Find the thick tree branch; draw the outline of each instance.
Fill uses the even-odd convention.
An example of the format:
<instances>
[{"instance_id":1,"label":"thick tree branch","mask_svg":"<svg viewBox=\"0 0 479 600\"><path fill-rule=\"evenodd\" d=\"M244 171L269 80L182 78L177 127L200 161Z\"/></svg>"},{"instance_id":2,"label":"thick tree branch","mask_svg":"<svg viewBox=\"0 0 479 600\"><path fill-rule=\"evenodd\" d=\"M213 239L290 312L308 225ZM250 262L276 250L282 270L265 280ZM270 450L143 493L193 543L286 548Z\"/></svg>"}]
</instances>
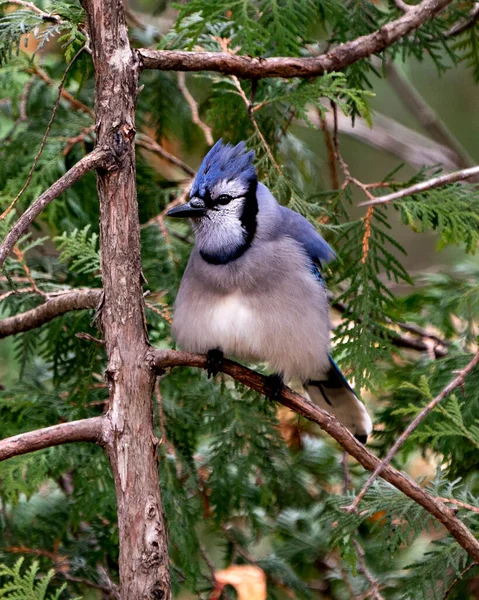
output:
<instances>
[{"instance_id":1,"label":"thick tree branch","mask_svg":"<svg viewBox=\"0 0 479 600\"><path fill-rule=\"evenodd\" d=\"M50 427L20 434L0 441L0 461L39 450L67 443L76 442L90 442L102 445L104 417L94 417L90 418L56 425Z\"/></svg>"},{"instance_id":2,"label":"thick tree branch","mask_svg":"<svg viewBox=\"0 0 479 600\"><path fill-rule=\"evenodd\" d=\"M48 298L46 302L28 311L0 320L0 339L12 335L39 327L57 317L71 311L97 308L101 299L103 293L101 289L88 289L86 290L77 290Z\"/></svg>"},{"instance_id":3,"label":"thick tree branch","mask_svg":"<svg viewBox=\"0 0 479 600\"><path fill-rule=\"evenodd\" d=\"M20 238L24 234L35 219L46 207L52 201L69 188L86 173L94 169L101 167L107 167L111 161L111 153L105 150L97 149L84 157L69 170L49 188L35 200L31 206L24 212L6 236L0 246L0 267L2 266L9 253Z\"/></svg>"},{"instance_id":4,"label":"thick tree branch","mask_svg":"<svg viewBox=\"0 0 479 600\"><path fill-rule=\"evenodd\" d=\"M433 497L413 481L392 467L386 466L380 476L420 505L443 524L460 545L472 556L475 561L479 563L479 542L451 509L438 499ZM382 462L361 445L354 437L334 416L314 405L304 397L284 387L277 401L300 415L316 423L333 438L367 470L373 471ZM206 356L168 350L157 350L151 352L149 359L160 372L169 367L182 366L206 368ZM225 360L222 371L247 386L265 395L267 388L267 378L249 369L229 360Z\"/></svg>"},{"instance_id":5,"label":"thick tree branch","mask_svg":"<svg viewBox=\"0 0 479 600\"><path fill-rule=\"evenodd\" d=\"M303 58L289 57L255 58L224 53L176 51L163 51L144 49L137 50L143 68L180 71L214 71L246 78L280 77L284 78L299 77L315 77L331 71L339 71L361 59L381 52L404 36L412 32L444 10L452 0L423 0L420 4L410 7L406 14L370 34L340 45L328 52L319 56Z\"/></svg>"},{"instance_id":6,"label":"thick tree branch","mask_svg":"<svg viewBox=\"0 0 479 600\"><path fill-rule=\"evenodd\" d=\"M121 600L171 600L167 530L162 507L156 448L158 441L154 433L152 398L157 374L144 359L149 350L144 310L141 263L140 230L136 189L135 150L135 107L138 95L138 81L140 66L137 53L130 48L122 0L81 0L87 16L95 74L95 108L98 146L110 149L117 159L117 169L110 172L97 170L97 184L100 207L100 237L101 267L104 296L100 317L108 362L109 410L106 416L111 428L106 448L114 476L118 517L120 593Z\"/></svg>"},{"instance_id":7,"label":"thick tree branch","mask_svg":"<svg viewBox=\"0 0 479 600\"><path fill-rule=\"evenodd\" d=\"M360 206L367 206L390 203L390 202L410 196L425 192L429 190L466 180L479 175L479 166L468 168L439 176L413 185L396 192L379 197L373 200L369 200L358 205Z\"/></svg>"}]
</instances>

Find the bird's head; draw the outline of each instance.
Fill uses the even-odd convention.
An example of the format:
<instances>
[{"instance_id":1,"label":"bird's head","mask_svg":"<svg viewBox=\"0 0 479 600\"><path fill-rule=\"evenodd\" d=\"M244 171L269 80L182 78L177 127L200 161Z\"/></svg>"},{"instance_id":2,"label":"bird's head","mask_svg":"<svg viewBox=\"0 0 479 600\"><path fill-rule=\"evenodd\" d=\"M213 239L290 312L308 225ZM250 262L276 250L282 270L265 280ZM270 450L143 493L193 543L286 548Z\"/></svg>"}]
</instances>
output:
<instances>
[{"instance_id":1,"label":"bird's head","mask_svg":"<svg viewBox=\"0 0 479 600\"><path fill-rule=\"evenodd\" d=\"M191 219L196 238L196 242L204 259L211 263L223 264L235 259L242 255L251 243L256 231L256 218L258 207L256 195L257 183L257 176L254 164L254 151L247 151L245 143L241 142L235 146L223 143L221 138L211 149L204 158L191 189L189 202L175 207L168 212L167 216Z\"/></svg>"}]
</instances>

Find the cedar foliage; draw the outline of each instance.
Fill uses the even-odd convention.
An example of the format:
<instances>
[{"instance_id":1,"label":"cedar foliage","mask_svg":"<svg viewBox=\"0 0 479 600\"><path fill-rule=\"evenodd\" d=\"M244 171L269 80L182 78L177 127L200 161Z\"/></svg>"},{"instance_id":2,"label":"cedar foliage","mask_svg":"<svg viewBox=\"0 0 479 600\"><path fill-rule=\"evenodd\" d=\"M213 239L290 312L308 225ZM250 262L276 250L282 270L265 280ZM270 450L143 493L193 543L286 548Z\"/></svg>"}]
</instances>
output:
<instances>
[{"instance_id":1,"label":"cedar foliage","mask_svg":"<svg viewBox=\"0 0 479 600\"><path fill-rule=\"evenodd\" d=\"M353 542L357 540L364 549L369 570L378 581L383 598L440 598L471 561L462 548L419 506L380 480L367 493L358 516L342 511L366 477L362 469L350 463L351 485L345 492L340 452L333 442L305 422L280 423L295 434L288 444L282 439L275 405L225 378L209 381L198 370L178 369L161 380L161 414L157 414L162 492L169 531L174 597L186 592L206 599L213 585L206 556L210 553L216 568L253 561L267 573L269 598L352 598L367 593L369 585ZM417 232L435 231L441 246L457 244L462 255L475 252L479 239L478 195L473 185L450 185L373 211L367 253L363 247L367 220L350 218L351 185L335 191L315 175L315 159L291 128L292 117L306 119L311 106L321 113L330 101L351 118L373 119L368 102L382 72L367 58L344 70L309 81L270 79L239 84L257 109L249 114L234 78L204 72L186 79L200 101L200 113L215 135L234 142L244 139L256 152L260 176L281 201L310 218L339 252L328 272L328 286L348 308L334 333L335 355L358 388L374 392L375 431L373 446L382 456L417 412L469 361L476 345L479 308L479 270L466 260L452 275L429 275L399 298L390 291L388 282L414 283L401 261L406 251L394 237L390 219L397 211L403 224ZM53 448L0 463L0 596L7 598L106 598L108 593L89 588L85 580L107 589L109 580L117 580L118 543L114 487L106 456L96 447L79 444ZM227 39L231 51L253 56L305 55L374 31L400 13L393 2L289 0L195 0L177 5L177 20L163 36L152 27L130 29L134 45L221 51L220 38ZM57 86L68 64L85 41L84 16L77 2L38 1L36 6L61 18L62 24L47 21L31 10L2 3L0 26L0 133L0 209L4 211L25 182L49 120L57 91L38 74L38 65ZM108 395L104 384L105 356L101 347L76 336L77 332L98 335L91 311L69 312L32 332L18 334L4 349L10 373L0 394L0 420L2 437L70 420L101 414ZM15 290L0 305L2 317L31 309L44 299L18 278L30 276L42 292L99 286L98 211L94 176L90 173L47 208L4 265L0 294ZM156 347L173 347L168 316L192 244L188 228L168 223L168 238L152 221L188 182L182 170L156 162L149 153L137 151L137 182L142 232L143 270L149 291L147 315L150 341ZM416 451L437 456L442 466L428 488L436 495L478 506L477 452L479 448L479 372L468 377L464 390L447 398L409 439L395 461L402 468ZM145 72L138 104L137 127L180 152L197 147L196 158L207 149L173 73ZM439 75L451 64L464 63L478 80L478 24L451 40L446 33L473 5L458 3L384 52L382 59L433 60ZM62 100L32 181L15 208L18 214L93 146L93 133L86 133L81 142L70 146L68 141L92 125L91 116ZM444 359L396 349L392 343L402 321L433 329L449 343ZM66 76L65 89L92 110L93 72L89 55L80 53ZM472 570L450 590L449 598L473 598ZM429 177L431 170L423 169L409 181L395 182L399 174L385 175L392 191ZM477 536L479 515L459 506L459 515ZM33 56L20 52L26 34L39 45ZM17 552L36 559L23 574ZM0 224L2 238L14 220L13 213ZM65 572L71 578L66 589L62 582ZM38 569L47 576L36 583Z\"/></svg>"}]
</instances>

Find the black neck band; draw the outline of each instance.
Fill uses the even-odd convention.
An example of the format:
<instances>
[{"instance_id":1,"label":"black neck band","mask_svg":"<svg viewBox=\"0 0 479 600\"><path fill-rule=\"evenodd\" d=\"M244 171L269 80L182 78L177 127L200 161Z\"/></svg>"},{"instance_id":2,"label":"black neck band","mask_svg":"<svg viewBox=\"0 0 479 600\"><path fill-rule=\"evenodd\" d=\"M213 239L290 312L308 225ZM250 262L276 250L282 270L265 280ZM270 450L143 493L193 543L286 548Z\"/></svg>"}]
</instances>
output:
<instances>
[{"instance_id":1,"label":"black neck band","mask_svg":"<svg viewBox=\"0 0 479 600\"><path fill-rule=\"evenodd\" d=\"M242 244L236 247L231 251L220 251L213 254L202 251L200 251L200 255L207 263L217 265L223 265L235 260L242 256L250 247L254 239L257 227L257 222L258 204L256 196L257 186L257 180L254 180L250 185L245 197L245 201L243 211L240 220L245 233Z\"/></svg>"}]
</instances>

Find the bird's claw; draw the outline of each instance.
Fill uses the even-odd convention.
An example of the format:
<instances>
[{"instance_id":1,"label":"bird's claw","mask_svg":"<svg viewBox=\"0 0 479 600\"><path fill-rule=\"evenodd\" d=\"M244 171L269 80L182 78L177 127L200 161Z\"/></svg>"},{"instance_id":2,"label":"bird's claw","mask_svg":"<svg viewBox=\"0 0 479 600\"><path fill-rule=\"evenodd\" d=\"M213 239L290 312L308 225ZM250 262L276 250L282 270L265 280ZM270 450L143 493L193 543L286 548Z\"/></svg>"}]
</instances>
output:
<instances>
[{"instance_id":1,"label":"bird's claw","mask_svg":"<svg viewBox=\"0 0 479 600\"><path fill-rule=\"evenodd\" d=\"M276 402L281 394L282 389L284 385L283 377L278 374L274 374L267 376L266 380L265 392L267 396L272 400Z\"/></svg>"},{"instance_id":2,"label":"bird's claw","mask_svg":"<svg viewBox=\"0 0 479 600\"><path fill-rule=\"evenodd\" d=\"M206 363L206 367L207 373L209 378L216 376L222 369L223 365L224 355L220 349L216 348L217 349L210 349L207 353Z\"/></svg>"}]
</instances>

